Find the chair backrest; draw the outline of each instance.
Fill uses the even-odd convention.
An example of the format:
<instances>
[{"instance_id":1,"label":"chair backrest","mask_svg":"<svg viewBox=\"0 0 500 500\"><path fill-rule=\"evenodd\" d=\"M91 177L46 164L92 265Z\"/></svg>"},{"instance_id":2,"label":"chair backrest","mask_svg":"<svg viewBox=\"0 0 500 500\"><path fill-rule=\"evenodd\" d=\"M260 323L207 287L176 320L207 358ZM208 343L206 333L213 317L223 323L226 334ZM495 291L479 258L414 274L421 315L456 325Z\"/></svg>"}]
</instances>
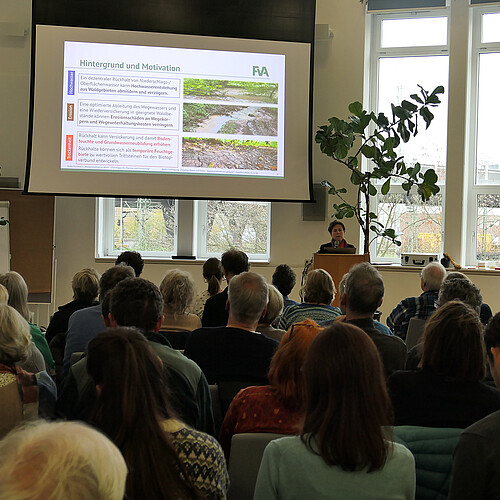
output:
<instances>
[{"instance_id":1,"label":"chair backrest","mask_svg":"<svg viewBox=\"0 0 500 500\"><path fill-rule=\"evenodd\" d=\"M263 453L265 448L270 441L284 436L283 434L267 433L244 433L233 435L231 443L231 452L229 462L229 472L230 484L228 492L228 500L252 500L254 493L256 481Z\"/></svg>"},{"instance_id":2,"label":"chair backrest","mask_svg":"<svg viewBox=\"0 0 500 500\"><path fill-rule=\"evenodd\" d=\"M70 361L70 366L72 366L76 363L81 359L83 358L85 353L83 351L81 352L74 352L71 354Z\"/></svg>"},{"instance_id":3,"label":"chair backrest","mask_svg":"<svg viewBox=\"0 0 500 500\"><path fill-rule=\"evenodd\" d=\"M420 342L422 336L425 328L426 319L411 318L409 324L407 332L406 341L407 349L409 350Z\"/></svg>"},{"instance_id":4,"label":"chair backrest","mask_svg":"<svg viewBox=\"0 0 500 500\"><path fill-rule=\"evenodd\" d=\"M222 417L223 419L231 402L236 395L241 389L252 386L266 385L259 381L241 381L227 380L225 381L220 381L217 383L218 387L218 395L220 403Z\"/></svg>"},{"instance_id":5,"label":"chair backrest","mask_svg":"<svg viewBox=\"0 0 500 500\"><path fill-rule=\"evenodd\" d=\"M223 418L221 411L221 407L218 390L218 385L209 385L210 392L211 396L212 406L212 410L214 422L215 436L219 436L220 429L222 424Z\"/></svg>"},{"instance_id":6,"label":"chair backrest","mask_svg":"<svg viewBox=\"0 0 500 500\"><path fill-rule=\"evenodd\" d=\"M186 345L187 340L191 334L191 332L181 331L159 331L158 333L165 337L169 342L173 349L180 350L184 350Z\"/></svg>"},{"instance_id":7,"label":"chair backrest","mask_svg":"<svg viewBox=\"0 0 500 500\"><path fill-rule=\"evenodd\" d=\"M447 500L450 483L453 451L463 429L447 428L435 428L412 426L398 426L393 429L394 440L406 446L414 454L416 470L416 500Z\"/></svg>"}]
</instances>

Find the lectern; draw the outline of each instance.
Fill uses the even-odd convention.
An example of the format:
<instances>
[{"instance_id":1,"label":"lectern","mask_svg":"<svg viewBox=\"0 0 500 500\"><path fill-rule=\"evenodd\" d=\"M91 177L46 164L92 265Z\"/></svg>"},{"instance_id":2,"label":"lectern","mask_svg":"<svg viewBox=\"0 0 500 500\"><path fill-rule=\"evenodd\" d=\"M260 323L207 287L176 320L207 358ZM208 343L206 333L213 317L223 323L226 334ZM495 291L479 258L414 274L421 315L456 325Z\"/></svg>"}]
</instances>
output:
<instances>
[{"instance_id":1,"label":"lectern","mask_svg":"<svg viewBox=\"0 0 500 500\"><path fill-rule=\"evenodd\" d=\"M315 253L313 256L312 269L323 269L329 272L335 283L336 288L338 289L338 285L344 274L347 273L352 266L358 263L365 262L369 262L369 254L335 254ZM339 306L340 297L337 293L332 305Z\"/></svg>"}]
</instances>

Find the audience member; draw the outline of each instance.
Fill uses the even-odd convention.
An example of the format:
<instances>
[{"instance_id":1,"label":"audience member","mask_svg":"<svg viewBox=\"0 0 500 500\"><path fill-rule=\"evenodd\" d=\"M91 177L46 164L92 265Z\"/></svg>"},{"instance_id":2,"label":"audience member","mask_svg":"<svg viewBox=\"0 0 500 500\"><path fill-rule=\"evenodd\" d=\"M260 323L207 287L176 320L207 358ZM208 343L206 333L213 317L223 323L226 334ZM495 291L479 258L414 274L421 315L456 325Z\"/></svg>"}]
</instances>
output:
<instances>
[{"instance_id":1,"label":"audience member","mask_svg":"<svg viewBox=\"0 0 500 500\"><path fill-rule=\"evenodd\" d=\"M386 376L388 376L397 370L403 369L406 356L406 345L400 338L384 334L375 328L373 320L373 315L382 302L384 294L384 285L381 275L371 264L365 262L353 266L349 272L346 282L344 293L341 298L341 307L345 308L346 314L346 321L359 327L368 334L375 344L381 355Z\"/></svg>"},{"instance_id":2,"label":"audience member","mask_svg":"<svg viewBox=\"0 0 500 500\"><path fill-rule=\"evenodd\" d=\"M392 331L398 336L405 340L409 323L411 318L425 319L429 318L436 309L439 289L446 275L446 270L439 262L432 262L423 268L420 278L420 285L423 292L419 297L409 297L400 302L393 310L387 319L387 324Z\"/></svg>"},{"instance_id":3,"label":"audience member","mask_svg":"<svg viewBox=\"0 0 500 500\"><path fill-rule=\"evenodd\" d=\"M227 300L228 302L228 286L223 291L211 297L206 301L202 318L202 327L219 327L226 326L228 321ZM221 259L224 275L228 284L233 277L243 272L248 272L249 268L248 257L244 252L235 249L231 249L223 254Z\"/></svg>"},{"instance_id":4,"label":"audience member","mask_svg":"<svg viewBox=\"0 0 500 500\"><path fill-rule=\"evenodd\" d=\"M85 268L75 274L72 280L73 300L65 305L59 306L58 311L54 313L51 319L45 335L48 343L59 333L65 333L68 328L68 323L70 316L76 311L88 307L96 305L99 292L99 284L100 276L93 268Z\"/></svg>"},{"instance_id":5,"label":"audience member","mask_svg":"<svg viewBox=\"0 0 500 500\"><path fill-rule=\"evenodd\" d=\"M272 276L272 284L279 290L283 297L284 307L299 304L295 301L290 299L289 295L293 289L296 283L296 274L290 266L286 264L279 264L276 268Z\"/></svg>"},{"instance_id":6,"label":"audience member","mask_svg":"<svg viewBox=\"0 0 500 500\"><path fill-rule=\"evenodd\" d=\"M450 273L451 277L446 277L439 291L437 305L440 307L453 300L459 300L473 308L479 314L482 301L482 297L477 286L472 283L468 278L463 275L457 277L457 273ZM406 363L406 370L416 370L420 365L423 349L423 342L420 342L408 352Z\"/></svg>"},{"instance_id":7,"label":"audience member","mask_svg":"<svg viewBox=\"0 0 500 500\"><path fill-rule=\"evenodd\" d=\"M136 251L123 251L118 257L115 262L115 265L120 265L120 264L132 267L135 273L135 277L139 277L142 273L144 266L144 262L140 253Z\"/></svg>"},{"instance_id":8,"label":"audience member","mask_svg":"<svg viewBox=\"0 0 500 500\"><path fill-rule=\"evenodd\" d=\"M388 384L394 407L396 425L411 425L433 427L464 428L495 411L500 410L500 393L495 389L481 382L485 375L484 354L482 327L477 312L467 305L459 301L452 301L440 306L427 322L424 334L421 370L415 371L398 372L389 377Z\"/></svg>"},{"instance_id":9,"label":"audience member","mask_svg":"<svg viewBox=\"0 0 500 500\"><path fill-rule=\"evenodd\" d=\"M225 499L228 483L228 478L224 457L220 446L213 437L190 428L176 418L167 397L168 384L159 359L144 336L134 328L114 328L99 334L88 344L87 370L99 390L96 409L92 421L109 436L122 452L130 471L127 482L126 493L127 498L170 499L193 498Z\"/></svg>"},{"instance_id":10,"label":"audience member","mask_svg":"<svg viewBox=\"0 0 500 500\"><path fill-rule=\"evenodd\" d=\"M271 362L268 376L270 385L249 387L241 390L232 401L226 414L221 428L219 441L227 457L229 457L232 436L239 433L268 432L287 434L298 434L303 415L302 410L305 398L305 390L302 369L307 350L312 341L322 329L313 320L305 320L293 325L283 338Z\"/></svg>"},{"instance_id":11,"label":"audience member","mask_svg":"<svg viewBox=\"0 0 500 500\"><path fill-rule=\"evenodd\" d=\"M203 312L206 302L209 298L222 292L222 287L221 285L223 277L223 272L222 265L219 259L213 257L204 262L202 273L204 280L207 284L208 288L199 294L196 298L190 309L192 313L197 315L201 319L203 315Z\"/></svg>"},{"instance_id":12,"label":"audience member","mask_svg":"<svg viewBox=\"0 0 500 500\"><path fill-rule=\"evenodd\" d=\"M112 291L110 297L110 312L108 320L111 327L132 326L138 328L148 340L152 349L163 363L170 390L170 400L174 409L184 422L199 430L214 434L210 394L206 379L198 366L179 352L167 346L168 342L158 333L162 321L163 301L160 291L152 282L139 278L132 278L119 282ZM71 419L87 420L95 403L96 391L86 372L86 357L71 367L68 377L65 379L62 392L58 402L58 410L64 416ZM116 376L122 376L121 372Z\"/></svg>"},{"instance_id":13,"label":"audience member","mask_svg":"<svg viewBox=\"0 0 500 500\"><path fill-rule=\"evenodd\" d=\"M332 278L328 272L322 269L309 270L303 289L304 302L300 304L292 305L285 308L278 323L280 329L286 330L293 324L301 321L305 319L311 319L319 323L320 322L334 319L341 314L340 308L331 306L331 303L335 297L335 285Z\"/></svg>"},{"instance_id":14,"label":"audience member","mask_svg":"<svg viewBox=\"0 0 500 500\"><path fill-rule=\"evenodd\" d=\"M468 427L461 435L454 452L453 467L449 496L449 500L484 500L498 498L500 490L500 411L496 411ZM500 389L500 313L497 313L489 322L484 333L487 358L496 386Z\"/></svg>"},{"instance_id":15,"label":"audience member","mask_svg":"<svg viewBox=\"0 0 500 500\"><path fill-rule=\"evenodd\" d=\"M340 309L343 316L342 317L338 317L333 320L329 320L320 322L320 326L325 327L332 325L333 321L340 320L345 320L345 304L340 303ZM386 326L374 319L373 321L374 327L382 333L389 335L394 335L392 331ZM338 288L338 293L340 298L344 294L345 286L349 273L345 273L339 283Z\"/></svg>"},{"instance_id":16,"label":"audience member","mask_svg":"<svg viewBox=\"0 0 500 500\"><path fill-rule=\"evenodd\" d=\"M257 383L267 383L267 375L270 361L278 345L277 341L254 331L265 312L268 300L268 287L263 277L255 273L245 272L231 278L228 289L229 318L227 326L221 327L203 328L193 331L188 340L185 350L185 355L195 361L202 369L210 384L223 380L232 380L253 381Z\"/></svg>"},{"instance_id":17,"label":"audience member","mask_svg":"<svg viewBox=\"0 0 500 500\"><path fill-rule=\"evenodd\" d=\"M102 310L101 303L75 312L69 318L64 355L64 373L67 374L69 370L71 359L71 355L76 352L85 352L88 343L96 334L106 329L102 317ZM100 302L104 297L116 284L125 279L133 278L135 274L132 267L123 265L115 265L103 273L99 282L99 292Z\"/></svg>"},{"instance_id":18,"label":"audience member","mask_svg":"<svg viewBox=\"0 0 500 500\"><path fill-rule=\"evenodd\" d=\"M391 403L386 389L381 359L374 344L364 332L355 326L342 322L336 322L316 336L307 353L304 368L306 393L305 418L300 436L286 437L273 441L266 447L258 475L254 498L261 500L321 498L327 499L386 500L392 498L411 500L415 494L415 468L413 456L409 450L400 444L388 441L388 435L381 427L391 425Z\"/></svg>"},{"instance_id":19,"label":"audience member","mask_svg":"<svg viewBox=\"0 0 500 500\"><path fill-rule=\"evenodd\" d=\"M491 317L493 316L492 311L489 305L485 303L481 303L480 310L480 319L483 325L486 325ZM457 271L452 271L447 274L445 281L458 278L461 279L465 279L471 281L469 277L462 273Z\"/></svg>"},{"instance_id":20,"label":"audience member","mask_svg":"<svg viewBox=\"0 0 500 500\"><path fill-rule=\"evenodd\" d=\"M0 304L4 304L7 305L8 303L8 299L9 297L7 289L4 285L0 284Z\"/></svg>"},{"instance_id":21,"label":"audience member","mask_svg":"<svg viewBox=\"0 0 500 500\"><path fill-rule=\"evenodd\" d=\"M283 299L282 295L274 285L268 285L268 293L269 297L266 311L260 320L258 325L256 331L262 333L268 337L280 341L286 332L283 330L275 328L272 325L279 317L283 310Z\"/></svg>"},{"instance_id":22,"label":"audience member","mask_svg":"<svg viewBox=\"0 0 500 500\"><path fill-rule=\"evenodd\" d=\"M13 308L4 304L0 304L0 438L18 424L26 420L34 419L40 416L53 418L56 395L55 384L46 372L35 374L27 372L22 368L31 352L30 348L32 344L29 325L21 315Z\"/></svg>"},{"instance_id":23,"label":"audience member","mask_svg":"<svg viewBox=\"0 0 500 500\"><path fill-rule=\"evenodd\" d=\"M189 273L176 269L172 269L166 274L161 283L159 288L163 298L164 306L163 314L164 318L162 324L161 331L165 331L169 332L174 331L178 332L180 331L189 332L202 326L199 318L194 314L189 313L188 310L193 300L195 293L195 285L194 281Z\"/></svg>"},{"instance_id":24,"label":"audience member","mask_svg":"<svg viewBox=\"0 0 500 500\"><path fill-rule=\"evenodd\" d=\"M0 499L5 500L38 500L42 499L59 500L120 500L124 497L127 468L124 460L119 450L107 437L82 423L64 422L51 423L39 422L26 427L17 429L0 442Z\"/></svg>"},{"instance_id":25,"label":"audience member","mask_svg":"<svg viewBox=\"0 0 500 500\"><path fill-rule=\"evenodd\" d=\"M28 307L28 288L26 282L19 273L12 271L0 275L0 284L4 285L8 292L8 304L18 311L25 320L29 323L30 329L30 334L33 341L43 356L46 365L49 370L53 370L55 366L54 361L47 342L44 335L38 327L30 322L30 313Z\"/></svg>"}]
</instances>

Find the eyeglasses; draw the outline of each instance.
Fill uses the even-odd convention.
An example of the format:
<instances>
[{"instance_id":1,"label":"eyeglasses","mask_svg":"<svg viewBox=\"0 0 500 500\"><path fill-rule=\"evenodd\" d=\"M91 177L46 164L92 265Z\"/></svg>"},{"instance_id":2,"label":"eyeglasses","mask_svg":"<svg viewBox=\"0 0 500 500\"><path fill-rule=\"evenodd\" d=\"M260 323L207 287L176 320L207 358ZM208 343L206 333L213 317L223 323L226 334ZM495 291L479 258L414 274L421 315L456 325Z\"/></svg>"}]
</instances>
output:
<instances>
[{"instance_id":1,"label":"eyeglasses","mask_svg":"<svg viewBox=\"0 0 500 500\"><path fill-rule=\"evenodd\" d=\"M293 332L296 326L297 327L301 327L314 328L318 328L316 327L318 326L303 322L299 322L294 324L290 327L289 334L289 340L292 338Z\"/></svg>"}]
</instances>

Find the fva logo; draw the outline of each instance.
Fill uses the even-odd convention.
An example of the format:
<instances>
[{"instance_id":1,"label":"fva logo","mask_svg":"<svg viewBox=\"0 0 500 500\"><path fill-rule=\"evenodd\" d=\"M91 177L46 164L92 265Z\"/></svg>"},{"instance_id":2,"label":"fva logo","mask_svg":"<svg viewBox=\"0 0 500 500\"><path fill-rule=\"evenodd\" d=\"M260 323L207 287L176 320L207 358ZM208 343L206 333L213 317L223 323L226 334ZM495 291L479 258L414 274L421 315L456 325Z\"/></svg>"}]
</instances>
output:
<instances>
[{"instance_id":1,"label":"fva logo","mask_svg":"<svg viewBox=\"0 0 500 500\"><path fill-rule=\"evenodd\" d=\"M265 76L269 77L269 73L266 66L261 66L263 67L257 66L253 66L253 76Z\"/></svg>"}]
</instances>

